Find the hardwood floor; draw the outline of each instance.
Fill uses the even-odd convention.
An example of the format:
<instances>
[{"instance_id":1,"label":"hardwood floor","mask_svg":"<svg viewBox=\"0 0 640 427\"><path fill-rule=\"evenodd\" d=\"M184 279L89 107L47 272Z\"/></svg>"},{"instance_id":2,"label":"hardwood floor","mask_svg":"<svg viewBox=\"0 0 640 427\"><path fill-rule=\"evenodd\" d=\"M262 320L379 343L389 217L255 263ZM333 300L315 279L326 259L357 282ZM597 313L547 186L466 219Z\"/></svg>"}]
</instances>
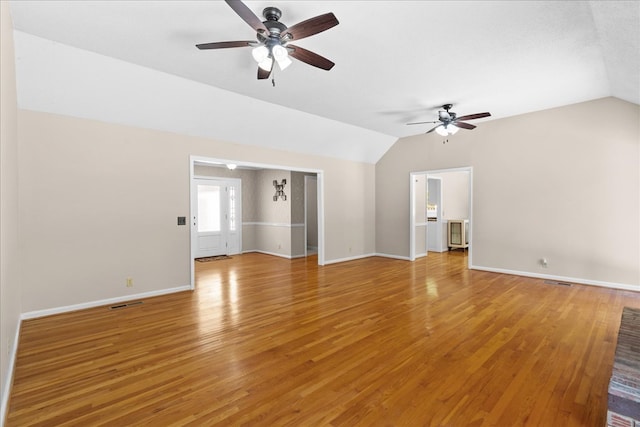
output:
<instances>
[{"instance_id":1,"label":"hardwood floor","mask_svg":"<svg viewBox=\"0 0 640 427\"><path fill-rule=\"evenodd\" d=\"M428 255L414 263L382 258L370 258L318 268L316 258L288 260L261 254L246 254L227 260L197 263L197 291L146 299L143 304L117 310L97 308L23 322L7 426L253 425L266 426L282 425L507 426L605 426L608 386L622 306L640 307L640 293L577 285L571 287L545 284L543 280L466 270L466 256L461 252Z\"/></svg>"}]
</instances>

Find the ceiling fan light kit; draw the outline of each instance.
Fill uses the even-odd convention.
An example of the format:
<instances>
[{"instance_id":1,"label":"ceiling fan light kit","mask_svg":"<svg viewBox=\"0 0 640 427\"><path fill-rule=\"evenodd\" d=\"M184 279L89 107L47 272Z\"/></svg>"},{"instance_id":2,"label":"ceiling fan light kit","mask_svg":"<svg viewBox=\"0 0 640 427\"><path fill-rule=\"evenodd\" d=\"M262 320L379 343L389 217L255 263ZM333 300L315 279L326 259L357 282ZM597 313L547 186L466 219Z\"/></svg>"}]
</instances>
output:
<instances>
[{"instance_id":1,"label":"ceiling fan light kit","mask_svg":"<svg viewBox=\"0 0 640 427\"><path fill-rule=\"evenodd\" d=\"M291 57L321 69L330 70L335 64L331 61L315 53L288 43L293 40L299 40L319 33L338 25L338 21L333 13L328 13L314 17L289 27L278 21L283 14L277 7L268 7L263 10L265 21L261 21L241 0L225 0L228 5L248 24L256 31L256 41L235 41L198 44L195 46L200 50L242 47L253 47L252 56L258 64L257 79L266 79L272 74L274 62L278 63L279 68L283 70L292 64Z\"/></svg>"},{"instance_id":2,"label":"ceiling fan light kit","mask_svg":"<svg viewBox=\"0 0 640 427\"><path fill-rule=\"evenodd\" d=\"M453 124L449 124L447 125L439 126L435 128L435 130L439 135L443 136L447 136L452 135L458 132L459 128L453 125Z\"/></svg>"}]
</instances>

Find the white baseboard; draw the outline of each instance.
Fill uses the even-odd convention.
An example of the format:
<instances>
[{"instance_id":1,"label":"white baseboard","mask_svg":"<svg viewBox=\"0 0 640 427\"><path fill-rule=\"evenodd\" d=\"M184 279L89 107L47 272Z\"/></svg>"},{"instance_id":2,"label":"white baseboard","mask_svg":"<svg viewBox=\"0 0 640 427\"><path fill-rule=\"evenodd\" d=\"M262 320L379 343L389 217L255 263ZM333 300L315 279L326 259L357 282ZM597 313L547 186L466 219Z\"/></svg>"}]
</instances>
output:
<instances>
[{"instance_id":1,"label":"white baseboard","mask_svg":"<svg viewBox=\"0 0 640 427\"><path fill-rule=\"evenodd\" d=\"M366 254L343 258L330 260L325 260L325 265L338 263L356 260L371 257L376 255L372 253L373 254Z\"/></svg>"},{"instance_id":2,"label":"white baseboard","mask_svg":"<svg viewBox=\"0 0 640 427\"><path fill-rule=\"evenodd\" d=\"M190 285L183 286L136 294L121 296L108 299L94 301L72 305L48 309L26 312L21 314L21 320L25 320L74 311L102 306L110 305L116 303L158 296L185 291L189 291L192 290Z\"/></svg>"},{"instance_id":3,"label":"white baseboard","mask_svg":"<svg viewBox=\"0 0 640 427\"><path fill-rule=\"evenodd\" d=\"M8 361L8 371L5 380L5 382L2 386L2 400L0 406L0 427L4 427L7 414L10 394L12 388L19 341L21 328L22 319L18 319L17 327Z\"/></svg>"},{"instance_id":4,"label":"white baseboard","mask_svg":"<svg viewBox=\"0 0 640 427\"><path fill-rule=\"evenodd\" d=\"M304 255L297 255L293 256L289 255L276 253L267 251L257 250L251 250L249 251L243 251L243 253L251 253L251 252L255 253L259 253L268 255L275 256L287 259L290 259L304 257Z\"/></svg>"},{"instance_id":5,"label":"white baseboard","mask_svg":"<svg viewBox=\"0 0 640 427\"><path fill-rule=\"evenodd\" d=\"M505 274L550 280L579 284L604 287L608 288L626 290L640 292L640 285L623 284L619 283L598 281L587 279L562 276L535 273L531 272L519 271L497 268L495 268L473 265L472 264L469 268L473 270L478 270L491 272Z\"/></svg>"},{"instance_id":6,"label":"white baseboard","mask_svg":"<svg viewBox=\"0 0 640 427\"><path fill-rule=\"evenodd\" d=\"M376 253L371 256L376 256L388 258L403 260L410 261L410 258L407 256L402 256L390 254L378 253Z\"/></svg>"}]
</instances>

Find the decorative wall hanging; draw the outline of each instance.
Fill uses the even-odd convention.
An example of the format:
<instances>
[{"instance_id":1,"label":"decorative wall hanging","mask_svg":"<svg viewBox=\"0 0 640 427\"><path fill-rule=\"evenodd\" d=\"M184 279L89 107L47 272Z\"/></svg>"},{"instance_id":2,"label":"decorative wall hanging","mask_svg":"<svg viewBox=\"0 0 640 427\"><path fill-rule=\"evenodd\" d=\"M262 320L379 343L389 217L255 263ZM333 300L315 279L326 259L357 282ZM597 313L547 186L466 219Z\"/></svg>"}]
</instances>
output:
<instances>
[{"instance_id":1,"label":"decorative wall hanging","mask_svg":"<svg viewBox=\"0 0 640 427\"><path fill-rule=\"evenodd\" d=\"M273 180L273 184L276 190L276 192L274 196L273 197L274 202L278 200L278 196L279 197L284 201L288 200L287 199L287 197L284 192L284 187L286 184L286 179L283 179L281 183L279 185L277 180Z\"/></svg>"}]
</instances>

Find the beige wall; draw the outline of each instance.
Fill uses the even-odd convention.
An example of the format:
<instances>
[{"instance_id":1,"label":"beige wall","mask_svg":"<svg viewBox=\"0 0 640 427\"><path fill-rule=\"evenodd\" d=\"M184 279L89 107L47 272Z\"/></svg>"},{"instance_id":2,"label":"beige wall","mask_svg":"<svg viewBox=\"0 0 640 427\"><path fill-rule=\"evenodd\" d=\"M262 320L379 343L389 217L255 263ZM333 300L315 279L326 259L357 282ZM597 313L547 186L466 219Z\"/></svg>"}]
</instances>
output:
<instances>
[{"instance_id":1,"label":"beige wall","mask_svg":"<svg viewBox=\"0 0 640 427\"><path fill-rule=\"evenodd\" d=\"M439 174L429 174L430 178L432 176L441 178L441 182L443 217L444 220L453 219L469 219L469 172L463 171L453 171Z\"/></svg>"},{"instance_id":2,"label":"beige wall","mask_svg":"<svg viewBox=\"0 0 640 427\"><path fill-rule=\"evenodd\" d=\"M304 175L306 174L299 172L291 172L291 179L290 193L291 203L291 222L292 226L291 235L291 257L301 257L305 255L305 231L304 224L305 220Z\"/></svg>"},{"instance_id":3,"label":"beige wall","mask_svg":"<svg viewBox=\"0 0 640 427\"><path fill-rule=\"evenodd\" d=\"M307 178L308 182L307 193L307 201L306 212L307 216L306 220L307 224L307 247L318 248L318 227L317 204L317 179L315 174Z\"/></svg>"},{"instance_id":4,"label":"beige wall","mask_svg":"<svg viewBox=\"0 0 640 427\"><path fill-rule=\"evenodd\" d=\"M176 226L176 216L189 216L189 156L194 155L323 171L325 190L325 262L373 253L375 240L374 165L227 143L211 140L38 112L18 110L20 144L20 213L25 232L21 237L23 275L23 313L85 303L135 294L160 291L189 285L189 228ZM275 191L270 180L265 195L271 198ZM134 288L126 288L126 277L134 278Z\"/></svg>"},{"instance_id":5,"label":"beige wall","mask_svg":"<svg viewBox=\"0 0 640 427\"><path fill-rule=\"evenodd\" d=\"M285 170L274 170L269 169L258 171L256 175L256 186L258 190L256 197L258 201L258 221L263 222L286 224L291 224L291 209L292 199L291 194L292 190L291 183L291 171ZM276 190L273 184L273 180L281 183L283 179L287 181L284 187L284 192L287 197L285 201L279 197L277 201L273 200Z\"/></svg>"},{"instance_id":6,"label":"beige wall","mask_svg":"<svg viewBox=\"0 0 640 427\"><path fill-rule=\"evenodd\" d=\"M291 220L292 224L303 224L305 220L304 215L304 175L306 174L299 172L291 172L290 192L288 194L291 200Z\"/></svg>"},{"instance_id":7,"label":"beige wall","mask_svg":"<svg viewBox=\"0 0 640 427\"><path fill-rule=\"evenodd\" d=\"M345 170L341 176L337 174L326 175L324 181L325 230L344 230L340 235L331 235L331 242L325 237L325 248L332 248L332 252L336 256L331 258L327 257L327 262L334 260L342 260L363 255L373 255L375 251L375 175L375 166L361 163L356 167ZM361 189L360 193L351 193L354 188ZM333 212L332 216L327 216L326 212Z\"/></svg>"},{"instance_id":8,"label":"beige wall","mask_svg":"<svg viewBox=\"0 0 640 427\"><path fill-rule=\"evenodd\" d=\"M378 252L407 257L409 250L408 177L410 172L472 166L473 170L473 265L480 267L580 279L586 282L631 285L640 290L640 167L640 107L614 98L606 98L588 102L482 123L473 131L460 131L444 145L441 138L433 134L405 138L394 145L376 165L376 232ZM538 264L541 257L548 258L548 269Z\"/></svg>"},{"instance_id":9,"label":"beige wall","mask_svg":"<svg viewBox=\"0 0 640 427\"><path fill-rule=\"evenodd\" d=\"M0 147L0 346L0 385L2 405L0 417L4 417L10 384L10 373L12 369L14 349L14 343L18 333L19 320L22 309L19 274L18 234L19 226L18 203L18 153L17 108L14 52L13 43L13 30L8 3L3 0L0 4Z\"/></svg>"},{"instance_id":10,"label":"beige wall","mask_svg":"<svg viewBox=\"0 0 640 427\"><path fill-rule=\"evenodd\" d=\"M414 178L414 211L415 225L414 229L415 237L415 253L417 257L427 253L427 242L426 238L427 226L425 225L427 221L427 201L426 197L427 193L427 184L426 175L416 175Z\"/></svg>"},{"instance_id":11,"label":"beige wall","mask_svg":"<svg viewBox=\"0 0 640 427\"><path fill-rule=\"evenodd\" d=\"M256 185L257 191L256 196L258 212L257 217L258 223L255 227L256 239L256 250L288 257L292 255L291 238L291 227L292 185L291 178L292 172L287 170L272 170L268 169L256 171ZM272 200L277 190L273 184L274 180L280 183L285 179L284 194L288 197L284 201L280 196L276 201Z\"/></svg>"}]
</instances>

